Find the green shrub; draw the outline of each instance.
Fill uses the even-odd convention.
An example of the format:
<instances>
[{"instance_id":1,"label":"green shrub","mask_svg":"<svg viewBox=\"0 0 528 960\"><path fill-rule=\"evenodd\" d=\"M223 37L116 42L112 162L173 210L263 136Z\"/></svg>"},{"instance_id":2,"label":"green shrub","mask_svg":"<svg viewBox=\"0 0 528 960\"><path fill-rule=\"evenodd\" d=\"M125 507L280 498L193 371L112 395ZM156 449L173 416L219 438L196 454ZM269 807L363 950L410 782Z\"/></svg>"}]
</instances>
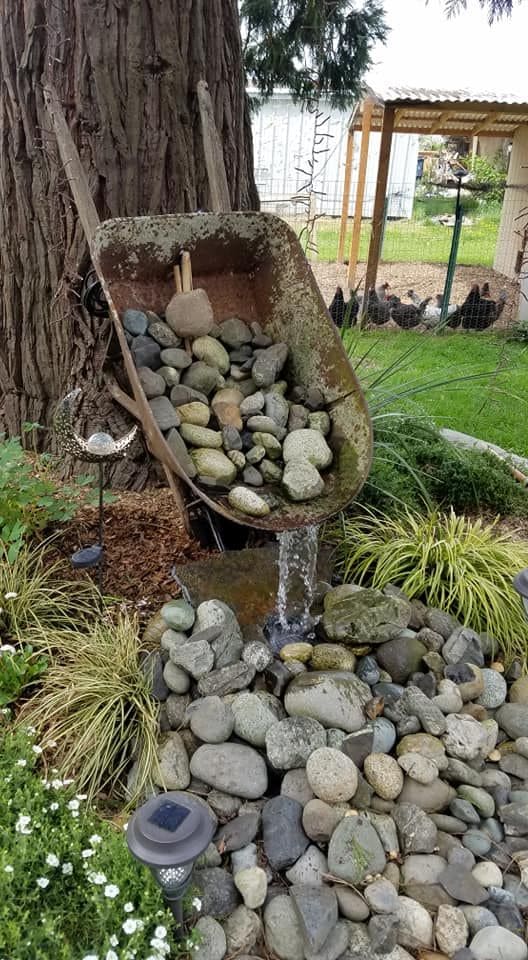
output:
<instances>
[{"instance_id":1,"label":"green shrub","mask_svg":"<svg viewBox=\"0 0 528 960\"><path fill-rule=\"evenodd\" d=\"M53 523L65 522L71 519L83 498L83 487L92 482L90 477L79 478L75 484L62 484L54 474L52 457L28 454L22 447L19 438L6 438L0 435L0 539L7 549L7 556L10 562L14 560L26 539L43 530Z\"/></svg>"},{"instance_id":2,"label":"green shrub","mask_svg":"<svg viewBox=\"0 0 528 960\"><path fill-rule=\"evenodd\" d=\"M461 622L480 632L489 632L509 660L518 655L524 662L527 656L528 628L520 599L512 587L512 579L515 573L528 566L528 542L517 540L506 534L498 535L495 522L490 524L456 515L452 510L448 515L435 512L422 516L407 510L398 517L370 511L361 516L344 518L330 530L330 539L337 543L338 565L345 580L371 584L379 589L389 582L397 584L411 598L419 598L428 604L450 613Z\"/></svg>"},{"instance_id":3,"label":"green shrub","mask_svg":"<svg viewBox=\"0 0 528 960\"><path fill-rule=\"evenodd\" d=\"M99 791L111 788L113 796L122 797L126 792L126 775L135 760L136 766L133 794L139 797L149 784L152 772L157 763L158 717L159 706L150 695L150 684L140 664L141 645L138 636L138 623L121 613L114 622L108 617L94 622L82 632L76 629L47 631L46 641L54 652L54 660L43 677L41 691L25 706L24 719L57 742L57 755L62 773L74 777L79 787L91 798Z\"/></svg>"},{"instance_id":4,"label":"green shrub","mask_svg":"<svg viewBox=\"0 0 528 960\"><path fill-rule=\"evenodd\" d=\"M18 700L22 693L30 686L35 683L46 669L48 664L47 658L35 654L31 645L25 645L18 648L10 645L1 645L0 650L0 706L2 707Z\"/></svg>"},{"instance_id":5,"label":"green shrub","mask_svg":"<svg viewBox=\"0 0 528 960\"><path fill-rule=\"evenodd\" d=\"M488 158L476 155L472 155L469 162L469 169L474 175L474 183L485 190L484 201L489 204L502 204L504 196L506 180L506 173L503 165L496 162L491 162Z\"/></svg>"},{"instance_id":6,"label":"green shrub","mask_svg":"<svg viewBox=\"0 0 528 960\"><path fill-rule=\"evenodd\" d=\"M36 960L41 957L56 960L129 960L135 957L145 960L164 960L169 953L189 952L198 940L195 933L178 946L172 939L172 918L149 871L134 860L128 851L122 826L100 820L87 806L86 799L71 782L60 779L56 771L40 766L42 749L25 730L14 732L6 723L0 731L0 778L3 802L0 806L0 831L3 839L0 854L0 956L14 960Z\"/></svg>"}]
</instances>

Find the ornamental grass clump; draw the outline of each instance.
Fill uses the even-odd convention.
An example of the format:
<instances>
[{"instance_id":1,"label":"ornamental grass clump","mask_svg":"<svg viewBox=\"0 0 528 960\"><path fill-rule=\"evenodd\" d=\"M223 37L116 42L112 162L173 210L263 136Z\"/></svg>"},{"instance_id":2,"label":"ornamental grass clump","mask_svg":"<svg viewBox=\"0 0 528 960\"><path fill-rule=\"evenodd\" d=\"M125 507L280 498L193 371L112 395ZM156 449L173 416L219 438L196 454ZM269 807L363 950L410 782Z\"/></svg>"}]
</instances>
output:
<instances>
[{"instance_id":1,"label":"ornamental grass clump","mask_svg":"<svg viewBox=\"0 0 528 960\"><path fill-rule=\"evenodd\" d=\"M528 647L528 628L520 599L512 587L512 577L528 565L528 542L514 539L508 533L499 534L496 528L497 520L491 523L454 514L433 512L423 516L407 510L396 517L368 510L359 516L344 517L330 529L330 539L337 544L338 564L344 579L381 588L390 582L398 585L409 598L420 598L427 604L450 613L463 624L492 636L508 662L516 656L526 662Z\"/></svg>"},{"instance_id":2,"label":"ornamental grass clump","mask_svg":"<svg viewBox=\"0 0 528 960\"><path fill-rule=\"evenodd\" d=\"M140 658L142 653L137 620L121 612L114 621L108 617L98 620L85 630L56 630L47 636L54 653L54 660L43 678L41 690L25 707L22 718L57 743L56 758L62 773L75 778L78 787L92 797L99 791L111 791L113 796L123 797L127 791L126 777L133 762L135 766L133 785L127 788L132 799L141 795L150 782L151 775L157 764L158 713L160 705L152 698L150 682L141 666Z\"/></svg>"},{"instance_id":3,"label":"ornamental grass clump","mask_svg":"<svg viewBox=\"0 0 528 960\"><path fill-rule=\"evenodd\" d=\"M86 796L72 780L60 777L57 771L42 763L53 743L45 739L38 744L31 729L14 729L7 721L8 711L3 709L0 724L0 780L2 800L0 807L0 956L10 960L29 960L46 957L55 960L158 960L190 953L197 942L197 933L192 932L178 944L173 939L173 919L150 872L135 861L128 852L123 825L101 820L89 807ZM192 905L197 910L202 905L196 898Z\"/></svg>"}]
</instances>

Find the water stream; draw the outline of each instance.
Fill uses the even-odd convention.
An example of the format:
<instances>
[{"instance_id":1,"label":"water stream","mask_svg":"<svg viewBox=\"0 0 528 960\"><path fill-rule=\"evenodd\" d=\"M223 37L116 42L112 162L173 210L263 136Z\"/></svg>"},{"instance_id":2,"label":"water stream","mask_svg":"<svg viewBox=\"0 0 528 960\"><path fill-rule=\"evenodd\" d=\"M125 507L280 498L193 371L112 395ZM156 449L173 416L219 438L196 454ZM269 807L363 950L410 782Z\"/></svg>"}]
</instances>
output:
<instances>
[{"instance_id":1,"label":"water stream","mask_svg":"<svg viewBox=\"0 0 528 960\"><path fill-rule=\"evenodd\" d=\"M267 631L273 649L278 652L286 643L309 639L312 634L314 624L310 611L316 579L318 543L318 526L312 525L293 530L284 531L277 535L279 543L279 580L276 613L268 620Z\"/></svg>"}]
</instances>

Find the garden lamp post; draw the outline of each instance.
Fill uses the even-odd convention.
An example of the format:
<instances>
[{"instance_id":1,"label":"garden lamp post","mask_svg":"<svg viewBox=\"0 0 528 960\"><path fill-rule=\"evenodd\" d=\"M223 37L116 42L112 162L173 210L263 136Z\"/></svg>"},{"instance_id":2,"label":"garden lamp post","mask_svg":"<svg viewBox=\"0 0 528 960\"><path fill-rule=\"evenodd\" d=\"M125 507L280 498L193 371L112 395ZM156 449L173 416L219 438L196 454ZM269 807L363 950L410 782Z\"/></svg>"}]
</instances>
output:
<instances>
[{"instance_id":1,"label":"garden lamp post","mask_svg":"<svg viewBox=\"0 0 528 960\"><path fill-rule=\"evenodd\" d=\"M83 569L98 568L98 585L101 598L103 591L104 549L104 501L103 497L104 479L104 463L114 462L125 457L137 433L136 426L120 440L114 440L108 433L96 432L86 440L77 434L73 426L73 411L81 395L81 389L76 389L70 393L58 404L54 418L54 427L58 442L62 450L80 460L96 464L98 468L99 517L98 521L99 535L97 544L79 549L71 556L71 562L74 569Z\"/></svg>"},{"instance_id":2,"label":"garden lamp post","mask_svg":"<svg viewBox=\"0 0 528 960\"><path fill-rule=\"evenodd\" d=\"M513 584L514 589L518 592L522 599L524 607L526 619L528 619L528 568L525 568L514 577Z\"/></svg>"},{"instance_id":3,"label":"garden lamp post","mask_svg":"<svg viewBox=\"0 0 528 960\"><path fill-rule=\"evenodd\" d=\"M188 793L173 791L154 797L137 809L128 824L127 841L130 852L138 861L150 868L175 918L177 926L181 930L183 923L183 897L190 882L194 862L204 851L211 841L216 828L215 822L204 804Z\"/></svg>"}]
</instances>

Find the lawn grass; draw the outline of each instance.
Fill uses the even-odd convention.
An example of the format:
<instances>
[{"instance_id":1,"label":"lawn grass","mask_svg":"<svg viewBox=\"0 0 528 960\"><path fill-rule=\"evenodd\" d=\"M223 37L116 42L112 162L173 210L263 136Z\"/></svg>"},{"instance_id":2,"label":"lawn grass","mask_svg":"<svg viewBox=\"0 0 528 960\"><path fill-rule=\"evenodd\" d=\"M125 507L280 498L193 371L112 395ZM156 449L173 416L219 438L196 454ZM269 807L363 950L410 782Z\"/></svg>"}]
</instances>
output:
<instances>
[{"instance_id":1,"label":"lawn grass","mask_svg":"<svg viewBox=\"0 0 528 960\"><path fill-rule=\"evenodd\" d=\"M429 211L417 205L412 220L389 220L386 224L381 260L396 262L414 262L447 263L452 239L452 228L443 226L431 220L428 215ZM467 216L473 223L463 226L457 260L460 265L492 267L499 228L500 212L497 207L485 207L480 210L468 212ZM339 234L339 220L320 219L317 225L318 260L331 261L336 260ZM371 229L370 219L362 222L360 242L359 260L366 260ZM351 219L344 250L349 251L352 225Z\"/></svg>"},{"instance_id":2,"label":"lawn grass","mask_svg":"<svg viewBox=\"0 0 528 960\"><path fill-rule=\"evenodd\" d=\"M450 333L437 336L409 331L393 332L357 332L353 330L347 336L347 344L355 360L370 352L358 369L360 379L371 379L372 375L394 363L412 346L413 352L406 358L404 366L398 365L389 379L381 387L389 397L415 387L477 374L485 374L482 379L450 383L428 389L413 396L401 399L396 396L393 409L405 412L421 413L432 417L438 426L451 428L497 444L519 455L528 456L528 348L521 343L511 341L498 334L476 333Z\"/></svg>"}]
</instances>

